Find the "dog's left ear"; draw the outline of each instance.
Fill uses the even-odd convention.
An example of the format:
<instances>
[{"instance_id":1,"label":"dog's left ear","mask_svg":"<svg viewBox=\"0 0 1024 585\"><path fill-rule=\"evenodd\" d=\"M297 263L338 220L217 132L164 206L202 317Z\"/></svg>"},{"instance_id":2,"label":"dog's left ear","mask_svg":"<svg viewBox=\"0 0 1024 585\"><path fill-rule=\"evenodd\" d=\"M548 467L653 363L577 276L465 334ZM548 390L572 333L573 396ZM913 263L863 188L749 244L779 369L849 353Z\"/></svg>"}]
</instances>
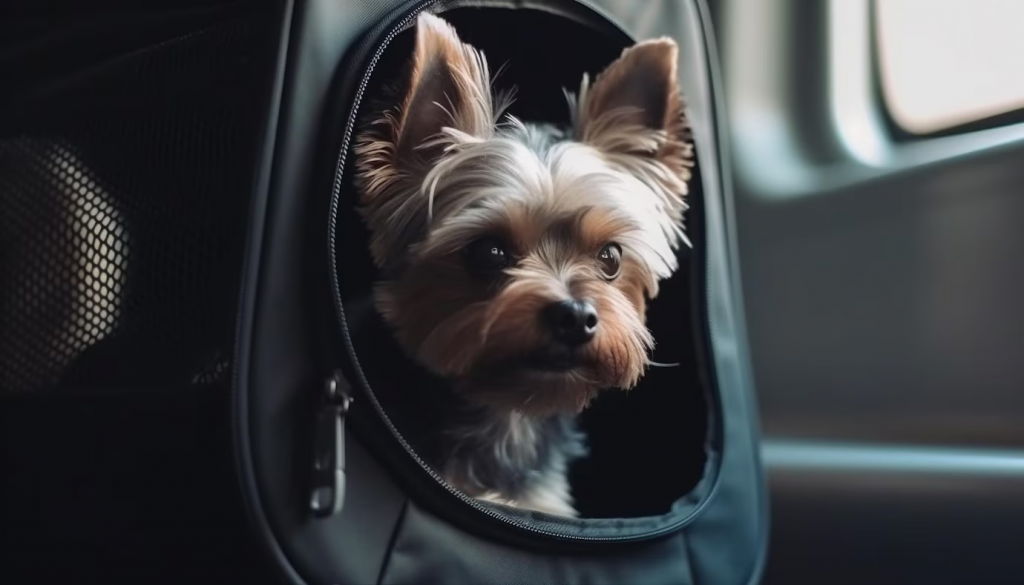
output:
<instances>
[{"instance_id":1,"label":"dog's left ear","mask_svg":"<svg viewBox=\"0 0 1024 585\"><path fill-rule=\"evenodd\" d=\"M691 156L687 124L683 114L684 104L677 82L678 46L671 38L661 38L642 42L624 51L620 58L607 67L590 86L585 78L576 105L574 131L577 140L613 154L654 156L671 169L685 182L690 176Z\"/></svg>"}]
</instances>

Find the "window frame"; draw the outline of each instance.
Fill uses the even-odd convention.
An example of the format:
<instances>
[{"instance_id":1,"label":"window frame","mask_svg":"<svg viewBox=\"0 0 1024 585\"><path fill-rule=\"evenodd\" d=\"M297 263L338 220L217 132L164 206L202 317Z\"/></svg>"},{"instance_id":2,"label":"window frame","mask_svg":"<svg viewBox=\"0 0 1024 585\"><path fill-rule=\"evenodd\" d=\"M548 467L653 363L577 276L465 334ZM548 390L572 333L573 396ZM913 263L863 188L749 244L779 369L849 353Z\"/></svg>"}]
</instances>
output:
<instances>
[{"instance_id":1,"label":"window frame","mask_svg":"<svg viewBox=\"0 0 1024 585\"><path fill-rule=\"evenodd\" d=\"M906 142L940 138L976 132L1006 126L1024 123L1024 106L929 132L915 132L904 127L894 116L885 92L882 70L882 59L880 44L878 0L870 0L868 4L869 17L869 44L871 68L871 91L886 130L892 139L897 142Z\"/></svg>"}]
</instances>

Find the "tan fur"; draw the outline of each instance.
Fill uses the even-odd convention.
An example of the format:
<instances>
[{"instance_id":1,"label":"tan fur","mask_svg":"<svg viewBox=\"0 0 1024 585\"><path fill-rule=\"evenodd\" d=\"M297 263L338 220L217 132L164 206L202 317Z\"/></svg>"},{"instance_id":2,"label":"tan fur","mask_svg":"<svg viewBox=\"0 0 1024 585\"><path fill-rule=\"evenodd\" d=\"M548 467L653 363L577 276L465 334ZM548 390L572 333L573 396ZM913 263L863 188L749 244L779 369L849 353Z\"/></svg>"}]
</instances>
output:
<instances>
[{"instance_id":1,"label":"tan fur","mask_svg":"<svg viewBox=\"0 0 1024 585\"><path fill-rule=\"evenodd\" d=\"M513 119L502 134L496 123L487 64L481 53L460 42L452 27L437 17L424 14L418 21L416 45L407 94L398 110L386 113L357 143L358 171L364 213L371 228L373 254L379 265L402 265L402 278L380 283L377 304L404 346L420 361L439 374L461 380L461 388L486 402L535 411L581 409L601 386L632 387L642 376L653 341L643 323L646 299L657 294L657 281L675 269L674 246L682 239L681 218L692 162L681 97L676 86L677 47L665 38L630 47L590 85L585 77L572 115L576 141L554 147L545 159L529 148L532 129ZM600 332L586 351L587 368L564 374L510 374L498 384L481 373L517 359L548 341L537 316L545 304L582 295L591 300L601 316ZM497 291L467 276L459 254L475 237L489 233L504 235L520 259ZM604 282L593 261L602 246L616 240L624 247L622 275L612 283ZM536 385L539 381L562 388L544 396L509 394L506 384ZM416 239L404 237L421 226ZM432 148L439 158L423 157Z\"/></svg>"},{"instance_id":2,"label":"tan fur","mask_svg":"<svg viewBox=\"0 0 1024 585\"><path fill-rule=\"evenodd\" d=\"M682 236L671 226L678 225L687 207L684 200L693 165L693 151L689 126L684 114L684 104L677 82L678 48L675 42L667 37L643 42L625 50L620 58L599 75L593 84L584 76L578 96L573 99L573 126L575 138L583 143L592 145L605 154L609 164L625 169L653 187L654 192L666 195L662 200L667 233Z\"/></svg>"},{"instance_id":3,"label":"tan fur","mask_svg":"<svg viewBox=\"0 0 1024 585\"><path fill-rule=\"evenodd\" d=\"M508 117L499 125L502 101L493 96L484 56L460 41L452 28L435 16L423 15L418 18L416 47L406 95L398 109L387 112L357 138L357 181L363 214L371 232L371 251L384 276L375 293L378 308L407 352L434 372L449 379L467 400L500 413L540 417L581 411L602 388L632 388L644 374L654 342L645 325L646 300L657 295L659 282L677 268L675 249L686 239L681 226L692 163L692 149L676 79L677 47L667 38L639 44L628 50L590 85L585 77L572 104L572 139L560 140L544 129ZM596 308L599 320L593 340L580 350L581 364L566 372L529 368L528 359L554 342L540 315L548 305L570 299L584 299ZM502 237L515 261L496 281L484 282L467 272L463 251L481 236ZM622 248L621 274L610 282L600 273L598 254L610 242ZM564 510L564 498L541 492L529 497L535 509ZM507 501L501 494L480 494L480 498Z\"/></svg>"}]
</instances>

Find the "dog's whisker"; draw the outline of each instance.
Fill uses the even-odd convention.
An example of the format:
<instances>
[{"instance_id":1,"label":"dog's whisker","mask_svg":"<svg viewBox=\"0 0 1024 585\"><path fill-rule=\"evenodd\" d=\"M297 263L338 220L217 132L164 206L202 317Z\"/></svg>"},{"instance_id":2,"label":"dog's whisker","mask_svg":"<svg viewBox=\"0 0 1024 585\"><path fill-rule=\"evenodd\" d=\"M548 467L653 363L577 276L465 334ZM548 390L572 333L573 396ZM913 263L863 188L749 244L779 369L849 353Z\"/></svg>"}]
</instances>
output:
<instances>
[{"instance_id":1,"label":"dog's whisker","mask_svg":"<svg viewBox=\"0 0 1024 585\"><path fill-rule=\"evenodd\" d=\"M648 360L648 365L653 367L666 368L678 367L682 364L678 363L661 363Z\"/></svg>"}]
</instances>

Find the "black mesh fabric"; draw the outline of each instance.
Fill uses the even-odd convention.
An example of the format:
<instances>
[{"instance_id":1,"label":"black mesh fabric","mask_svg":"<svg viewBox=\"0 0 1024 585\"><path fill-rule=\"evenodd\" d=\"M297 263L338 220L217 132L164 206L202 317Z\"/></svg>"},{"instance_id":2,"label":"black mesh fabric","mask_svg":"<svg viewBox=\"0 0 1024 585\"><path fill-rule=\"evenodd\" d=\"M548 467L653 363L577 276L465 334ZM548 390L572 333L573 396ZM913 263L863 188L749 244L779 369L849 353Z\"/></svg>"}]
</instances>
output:
<instances>
[{"instance_id":1,"label":"black mesh fabric","mask_svg":"<svg viewBox=\"0 0 1024 585\"><path fill-rule=\"evenodd\" d=\"M0 142L0 192L5 212L0 218L4 238L3 257L3 307L0 313L0 387L17 392L52 384L61 372L86 348L108 337L121 323L126 272L130 255L129 239L123 215L100 178L84 163L76 148L63 139L49 139L26 136Z\"/></svg>"},{"instance_id":2,"label":"black mesh fabric","mask_svg":"<svg viewBox=\"0 0 1024 585\"><path fill-rule=\"evenodd\" d=\"M113 47L87 61L56 41L53 55L40 54L41 38L0 40L0 62L14 54L30 54L36 67L8 68L0 94L0 392L25 393L73 384L168 383L204 384L223 380L229 371L246 218L275 47L273 9L234 6L233 11L190 11L144 22L102 24L103 18L93 15L94 35L116 36L112 30L127 30L119 44L95 37L82 48ZM48 33L53 38L89 36L63 20Z\"/></svg>"}]
</instances>

